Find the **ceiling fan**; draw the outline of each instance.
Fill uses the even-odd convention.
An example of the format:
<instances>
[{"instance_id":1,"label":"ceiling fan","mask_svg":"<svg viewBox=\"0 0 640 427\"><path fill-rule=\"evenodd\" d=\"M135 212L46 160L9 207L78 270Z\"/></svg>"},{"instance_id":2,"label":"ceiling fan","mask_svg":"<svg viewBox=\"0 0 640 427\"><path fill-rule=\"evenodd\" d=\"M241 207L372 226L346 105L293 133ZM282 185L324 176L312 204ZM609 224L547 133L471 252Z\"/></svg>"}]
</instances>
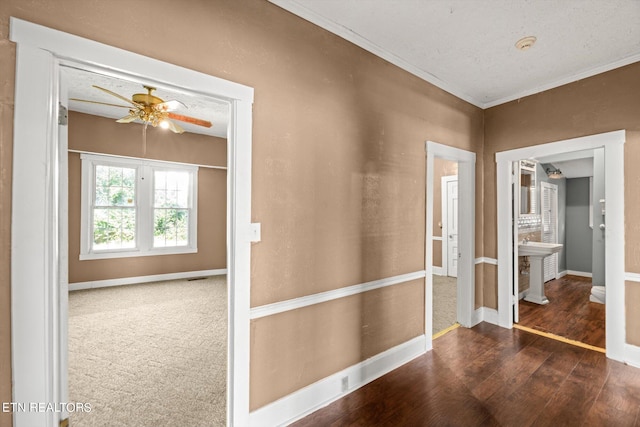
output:
<instances>
[{"instance_id":1,"label":"ceiling fan","mask_svg":"<svg viewBox=\"0 0 640 427\"><path fill-rule=\"evenodd\" d=\"M177 114L173 112L181 106L187 108L182 102L175 100L166 101L152 94L155 88L149 86L143 85L148 93L141 93L133 94L131 100L125 97L109 90L96 85L91 85L96 88L123 101L131 105L123 105L94 101L71 98L71 100L130 109L129 114L117 120L118 123L128 123L138 120L142 121L146 125L150 124L155 127L159 126L163 128L167 128L173 132L180 134L184 132L183 128L172 120L180 121L208 128L212 126L211 122L188 116Z\"/></svg>"}]
</instances>

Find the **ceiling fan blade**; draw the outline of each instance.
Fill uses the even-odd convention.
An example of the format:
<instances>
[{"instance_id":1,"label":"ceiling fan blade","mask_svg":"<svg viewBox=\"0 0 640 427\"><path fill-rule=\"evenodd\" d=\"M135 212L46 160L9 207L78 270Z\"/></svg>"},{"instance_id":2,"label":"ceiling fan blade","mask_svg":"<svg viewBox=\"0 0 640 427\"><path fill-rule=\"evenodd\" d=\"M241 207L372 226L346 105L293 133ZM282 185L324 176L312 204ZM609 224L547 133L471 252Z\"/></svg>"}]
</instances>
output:
<instances>
[{"instance_id":1,"label":"ceiling fan blade","mask_svg":"<svg viewBox=\"0 0 640 427\"><path fill-rule=\"evenodd\" d=\"M127 98L109 90L98 86L96 85L92 85L93 87L103 91L106 93L116 97L126 102L131 104L137 108L139 108L143 107L142 105L135 102Z\"/></svg>"},{"instance_id":2,"label":"ceiling fan blade","mask_svg":"<svg viewBox=\"0 0 640 427\"><path fill-rule=\"evenodd\" d=\"M163 111L173 111L181 107L186 108L188 108L185 104L180 101L176 100L170 100L155 105L154 108Z\"/></svg>"},{"instance_id":3,"label":"ceiling fan blade","mask_svg":"<svg viewBox=\"0 0 640 427\"><path fill-rule=\"evenodd\" d=\"M165 118L165 122L167 123L168 127L168 129L175 133L180 134L184 133L184 129L182 127L170 120L166 120Z\"/></svg>"},{"instance_id":4,"label":"ceiling fan blade","mask_svg":"<svg viewBox=\"0 0 640 427\"><path fill-rule=\"evenodd\" d=\"M168 117L175 120L181 121L192 124L209 128L212 127L212 123L209 121L203 120L188 116L186 116L170 112L167 114L167 118Z\"/></svg>"},{"instance_id":5,"label":"ceiling fan blade","mask_svg":"<svg viewBox=\"0 0 640 427\"><path fill-rule=\"evenodd\" d=\"M69 98L70 101L75 101L89 103L103 105L116 107L125 108L129 109L132 106L126 106L115 104L108 103L96 101L79 99L75 98Z\"/></svg>"},{"instance_id":6,"label":"ceiling fan blade","mask_svg":"<svg viewBox=\"0 0 640 427\"><path fill-rule=\"evenodd\" d=\"M116 122L121 123L128 123L132 122L138 118L137 116L133 114L130 114L117 120L116 121Z\"/></svg>"}]
</instances>

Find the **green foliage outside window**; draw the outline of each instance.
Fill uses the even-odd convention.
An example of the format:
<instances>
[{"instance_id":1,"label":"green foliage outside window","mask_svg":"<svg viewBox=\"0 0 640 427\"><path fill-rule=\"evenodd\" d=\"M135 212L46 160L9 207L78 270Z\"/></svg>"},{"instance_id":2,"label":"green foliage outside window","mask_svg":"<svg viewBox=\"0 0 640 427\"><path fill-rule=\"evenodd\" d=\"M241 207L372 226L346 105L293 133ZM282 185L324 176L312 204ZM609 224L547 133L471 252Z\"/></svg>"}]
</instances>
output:
<instances>
[{"instance_id":1,"label":"green foliage outside window","mask_svg":"<svg viewBox=\"0 0 640 427\"><path fill-rule=\"evenodd\" d=\"M140 172L142 177L137 176L138 168L116 165L96 164L94 169L93 232L92 250L115 250L136 248L139 243L145 245L148 239L152 237L152 247L159 248L189 246L190 207L192 172L159 168L154 170L152 179L143 181L144 177L149 177L149 170L144 169ZM153 236L149 236L149 229L139 230L136 221L139 215L137 197L142 197L139 202L144 205L147 200L149 189L152 193ZM147 227L149 218L140 218L141 226ZM137 230L144 234L143 242L138 242ZM136 183L140 177L140 194L137 194ZM149 212L145 208L142 212Z\"/></svg>"},{"instance_id":2,"label":"green foliage outside window","mask_svg":"<svg viewBox=\"0 0 640 427\"><path fill-rule=\"evenodd\" d=\"M185 209L155 209L154 222L154 246L175 246L186 245L188 241L188 211Z\"/></svg>"},{"instance_id":3,"label":"green foliage outside window","mask_svg":"<svg viewBox=\"0 0 640 427\"><path fill-rule=\"evenodd\" d=\"M94 249L135 248L135 218L135 188L136 170L131 168L97 165L95 171L95 192L94 223Z\"/></svg>"},{"instance_id":4,"label":"green foliage outside window","mask_svg":"<svg viewBox=\"0 0 640 427\"><path fill-rule=\"evenodd\" d=\"M188 209L189 185L189 173L180 171L167 171L157 170L154 174L154 247L180 246L184 246L188 244L189 227Z\"/></svg>"}]
</instances>

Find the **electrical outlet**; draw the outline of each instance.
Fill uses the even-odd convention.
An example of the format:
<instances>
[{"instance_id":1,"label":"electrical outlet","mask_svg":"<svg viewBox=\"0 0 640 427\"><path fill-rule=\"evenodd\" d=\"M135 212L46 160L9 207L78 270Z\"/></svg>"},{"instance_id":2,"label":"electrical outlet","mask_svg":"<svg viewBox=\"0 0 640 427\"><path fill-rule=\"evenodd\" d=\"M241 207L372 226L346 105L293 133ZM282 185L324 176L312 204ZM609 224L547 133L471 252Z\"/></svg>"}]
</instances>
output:
<instances>
[{"instance_id":1,"label":"electrical outlet","mask_svg":"<svg viewBox=\"0 0 640 427\"><path fill-rule=\"evenodd\" d=\"M342 390L343 392L348 390L349 386L349 381L348 376L346 376L342 378Z\"/></svg>"}]
</instances>

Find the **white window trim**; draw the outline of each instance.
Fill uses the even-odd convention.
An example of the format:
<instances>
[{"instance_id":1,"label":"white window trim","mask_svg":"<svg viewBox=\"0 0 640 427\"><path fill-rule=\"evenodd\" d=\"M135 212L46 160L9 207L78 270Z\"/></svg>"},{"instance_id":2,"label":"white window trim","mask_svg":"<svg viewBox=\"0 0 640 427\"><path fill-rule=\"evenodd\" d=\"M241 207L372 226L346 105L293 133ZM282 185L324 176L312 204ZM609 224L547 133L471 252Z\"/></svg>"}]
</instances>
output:
<instances>
[{"instance_id":1,"label":"white window trim","mask_svg":"<svg viewBox=\"0 0 640 427\"><path fill-rule=\"evenodd\" d=\"M197 211L198 167L181 163L177 163L134 158L126 158L115 156L81 153L82 166L81 179L81 229L80 260L87 260L164 255L177 254L197 253ZM95 251L91 248L92 234L92 210L90 201L94 199L94 164L103 164L137 168L137 177L149 175L151 182L146 191L140 191L139 179L136 182L136 247L129 249L103 250ZM189 242L188 246L154 248L152 233L144 229L154 222L149 221L153 214L153 170L178 170L190 172L190 187Z\"/></svg>"}]
</instances>

